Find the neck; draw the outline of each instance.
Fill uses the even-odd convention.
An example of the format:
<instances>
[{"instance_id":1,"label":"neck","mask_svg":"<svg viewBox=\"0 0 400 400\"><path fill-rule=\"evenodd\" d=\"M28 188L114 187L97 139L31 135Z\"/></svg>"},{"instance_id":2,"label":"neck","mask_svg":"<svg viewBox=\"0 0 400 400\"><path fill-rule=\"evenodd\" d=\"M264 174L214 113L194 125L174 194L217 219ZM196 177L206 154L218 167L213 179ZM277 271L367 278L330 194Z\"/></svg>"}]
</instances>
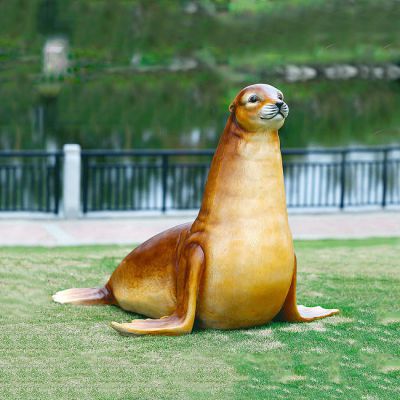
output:
<instances>
[{"instance_id":1,"label":"neck","mask_svg":"<svg viewBox=\"0 0 400 400\"><path fill-rule=\"evenodd\" d=\"M235 118L231 116L228 121L224 130L223 137L226 134L235 136L239 138L246 143L253 143L262 142L262 144L267 145L272 149L272 148L280 152L280 144L278 132L275 128L275 130L260 130L252 132L248 132L243 129L237 122Z\"/></svg>"},{"instance_id":2,"label":"neck","mask_svg":"<svg viewBox=\"0 0 400 400\"><path fill-rule=\"evenodd\" d=\"M239 220L243 218L257 218L274 214L283 216L287 219L286 203L284 187L282 163L278 132L274 131L245 132L231 116L228 121L212 162L198 219L216 221L231 219Z\"/></svg>"}]
</instances>

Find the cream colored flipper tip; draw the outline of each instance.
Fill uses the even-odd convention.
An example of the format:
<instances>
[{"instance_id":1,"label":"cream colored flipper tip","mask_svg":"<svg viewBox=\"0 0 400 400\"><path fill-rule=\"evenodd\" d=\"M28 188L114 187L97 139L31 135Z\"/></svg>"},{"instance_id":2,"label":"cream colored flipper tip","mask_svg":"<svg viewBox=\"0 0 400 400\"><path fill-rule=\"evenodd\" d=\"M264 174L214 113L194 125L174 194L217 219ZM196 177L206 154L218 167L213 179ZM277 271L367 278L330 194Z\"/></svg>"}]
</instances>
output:
<instances>
[{"instance_id":1,"label":"cream colored flipper tip","mask_svg":"<svg viewBox=\"0 0 400 400\"><path fill-rule=\"evenodd\" d=\"M131 336L131 335L135 336L140 334L136 332L131 330L126 326L129 324L118 323L114 321L112 321L110 325L111 325L111 327L121 334L125 336L127 335Z\"/></svg>"},{"instance_id":2,"label":"cream colored flipper tip","mask_svg":"<svg viewBox=\"0 0 400 400\"><path fill-rule=\"evenodd\" d=\"M111 324L110 324L113 329L118 330L119 330L122 324L118 323L114 321L112 321Z\"/></svg>"},{"instance_id":3,"label":"cream colored flipper tip","mask_svg":"<svg viewBox=\"0 0 400 400\"><path fill-rule=\"evenodd\" d=\"M311 320L319 319L331 316L340 312L338 309L325 309L319 306L313 307L307 307L302 305L298 305L298 311L302 318L306 320L313 321Z\"/></svg>"},{"instance_id":4,"label":"cream colored flipper tip","mask_svg":"<svg viewBox=\"0 0 400 400\"><path fill-rule=\"evenodd\" d=\"M58 292L52 296L52 300L57 303L64 304L65 299L63 299L63 296L59 293L61 292Z\"/></svg>"}]
</instances>

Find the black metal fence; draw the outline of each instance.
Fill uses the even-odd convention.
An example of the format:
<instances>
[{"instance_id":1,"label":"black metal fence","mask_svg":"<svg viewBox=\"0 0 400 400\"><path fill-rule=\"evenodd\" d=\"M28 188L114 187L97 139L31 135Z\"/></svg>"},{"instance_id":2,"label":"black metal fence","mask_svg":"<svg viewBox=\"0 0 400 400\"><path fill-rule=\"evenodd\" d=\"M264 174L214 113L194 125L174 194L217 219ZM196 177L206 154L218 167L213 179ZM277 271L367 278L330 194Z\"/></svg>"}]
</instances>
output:
<instances>
[{"instance_id":1,"label":"black metal fence","mask_svg":"<svg viewBox=\"0 0 400 400\"><path fill-rule=\"evenodd\" d=\"M189 151L175 150L153 151L82 151L83 168L82 173L83 212L114 210L162 210L197 209L200 205L213 150ZM391 147L327 149L293 149L283 150L286 192L288 207L295 208L343 208L347 207L400 205L400 147Z\"/></svg>"},{"instance_id":2,"label":"black metal fence","mask_svg":"<svg viewBox=\"0 0 400 400\"><path fill-rule=\"evenodd\" d=\"M0 211L21 211L58 213L59 208L61 184L60 170L62 153L58 152L36 151L4 151L0 153Z\"/></svg>"},{"instance_id":3,"label":"black metal fence","mask_svg":"<svg viewBox=\"0 0 400 400\"><path fill-rule=\"evenodd\" d=\"M95 211L130 210L176 210L199 209L212 156L214 150L106 151L82 151L82 209L84 213ZM369 206L381 207L400 205L400 146L390 147L328 149L283 149L285 183L288 208L339 208ZM20 211L58 213L61 196L61 166L62 152L30 151L0 151L0 211Z\"/></svg>"},{"instance_id":4,"label":"black metal fence","mask_svg":"<svg viewBox=\"0 0 400 400\"><path fill-rule=\"evenodd\" d=\"M283 150L284 160L285 182L288 207L306 208L311 207L326 207L343 208L348 207L400 205L400 147L376 147L372 148L319 149L309 150Z\"/></svg>"},{"instance_id":5,"label":"black metal fence","mask_svg":"<svg viewBox=\"0 0 400 400\"><path fill-rule=\"evenodd\" d=\"M145 210L194 209L199 207L210 164L213 154L213 150L171 150L149 151L100 151L94 150L82 152L82 188L83 212L111 210Z\"/></svg>"}]
</instances>

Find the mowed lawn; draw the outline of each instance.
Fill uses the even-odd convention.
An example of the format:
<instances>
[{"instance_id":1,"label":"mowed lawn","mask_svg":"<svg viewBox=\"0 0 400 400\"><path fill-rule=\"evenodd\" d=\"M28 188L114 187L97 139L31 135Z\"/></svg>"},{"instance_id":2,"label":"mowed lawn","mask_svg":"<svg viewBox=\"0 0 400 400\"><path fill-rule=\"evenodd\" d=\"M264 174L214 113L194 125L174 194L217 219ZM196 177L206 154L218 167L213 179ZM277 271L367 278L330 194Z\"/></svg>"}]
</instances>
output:
<instances>
[{"instance_id":1,"label":"mowed lawn","mask_svg":"<svg viewBox=\"0 0 400 400\"><path fill-rule=\"evenodd\" d=\"M110 321L126 321L138 317L113 306L86 307L55 304L51 300L51 294L65 288L98 286L104 283L117 264L131 249L127 247L13 248L0 248L0 399L306 399L400 399L400 311L400 239L371 239L346 241L301 241L296 243L299 264L298 297L301 304L340 308L341 312L338 316L307 324L272 323L258 328L234 331L195 330L193 334L181 337L123 337L109 327Z\"/></svg>"}]
</instances>

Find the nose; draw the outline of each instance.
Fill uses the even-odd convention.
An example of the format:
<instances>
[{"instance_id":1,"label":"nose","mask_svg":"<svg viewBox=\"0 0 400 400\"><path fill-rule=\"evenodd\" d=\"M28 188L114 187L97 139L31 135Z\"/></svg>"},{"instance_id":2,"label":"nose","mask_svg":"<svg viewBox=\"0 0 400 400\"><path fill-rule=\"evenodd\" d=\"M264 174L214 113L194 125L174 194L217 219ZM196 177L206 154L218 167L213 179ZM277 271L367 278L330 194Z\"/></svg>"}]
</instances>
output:
<instances>
[{"instance_id":1,"label":"nose","mask_svg":"<svg viewBox=\"0 0 400 400\"><path fill-rule=\"evenodd\" d=\"M278 107L279 110L281 107L284 103L283 101L278 101L274 104Z\"/></svg>"}]
</instances>

